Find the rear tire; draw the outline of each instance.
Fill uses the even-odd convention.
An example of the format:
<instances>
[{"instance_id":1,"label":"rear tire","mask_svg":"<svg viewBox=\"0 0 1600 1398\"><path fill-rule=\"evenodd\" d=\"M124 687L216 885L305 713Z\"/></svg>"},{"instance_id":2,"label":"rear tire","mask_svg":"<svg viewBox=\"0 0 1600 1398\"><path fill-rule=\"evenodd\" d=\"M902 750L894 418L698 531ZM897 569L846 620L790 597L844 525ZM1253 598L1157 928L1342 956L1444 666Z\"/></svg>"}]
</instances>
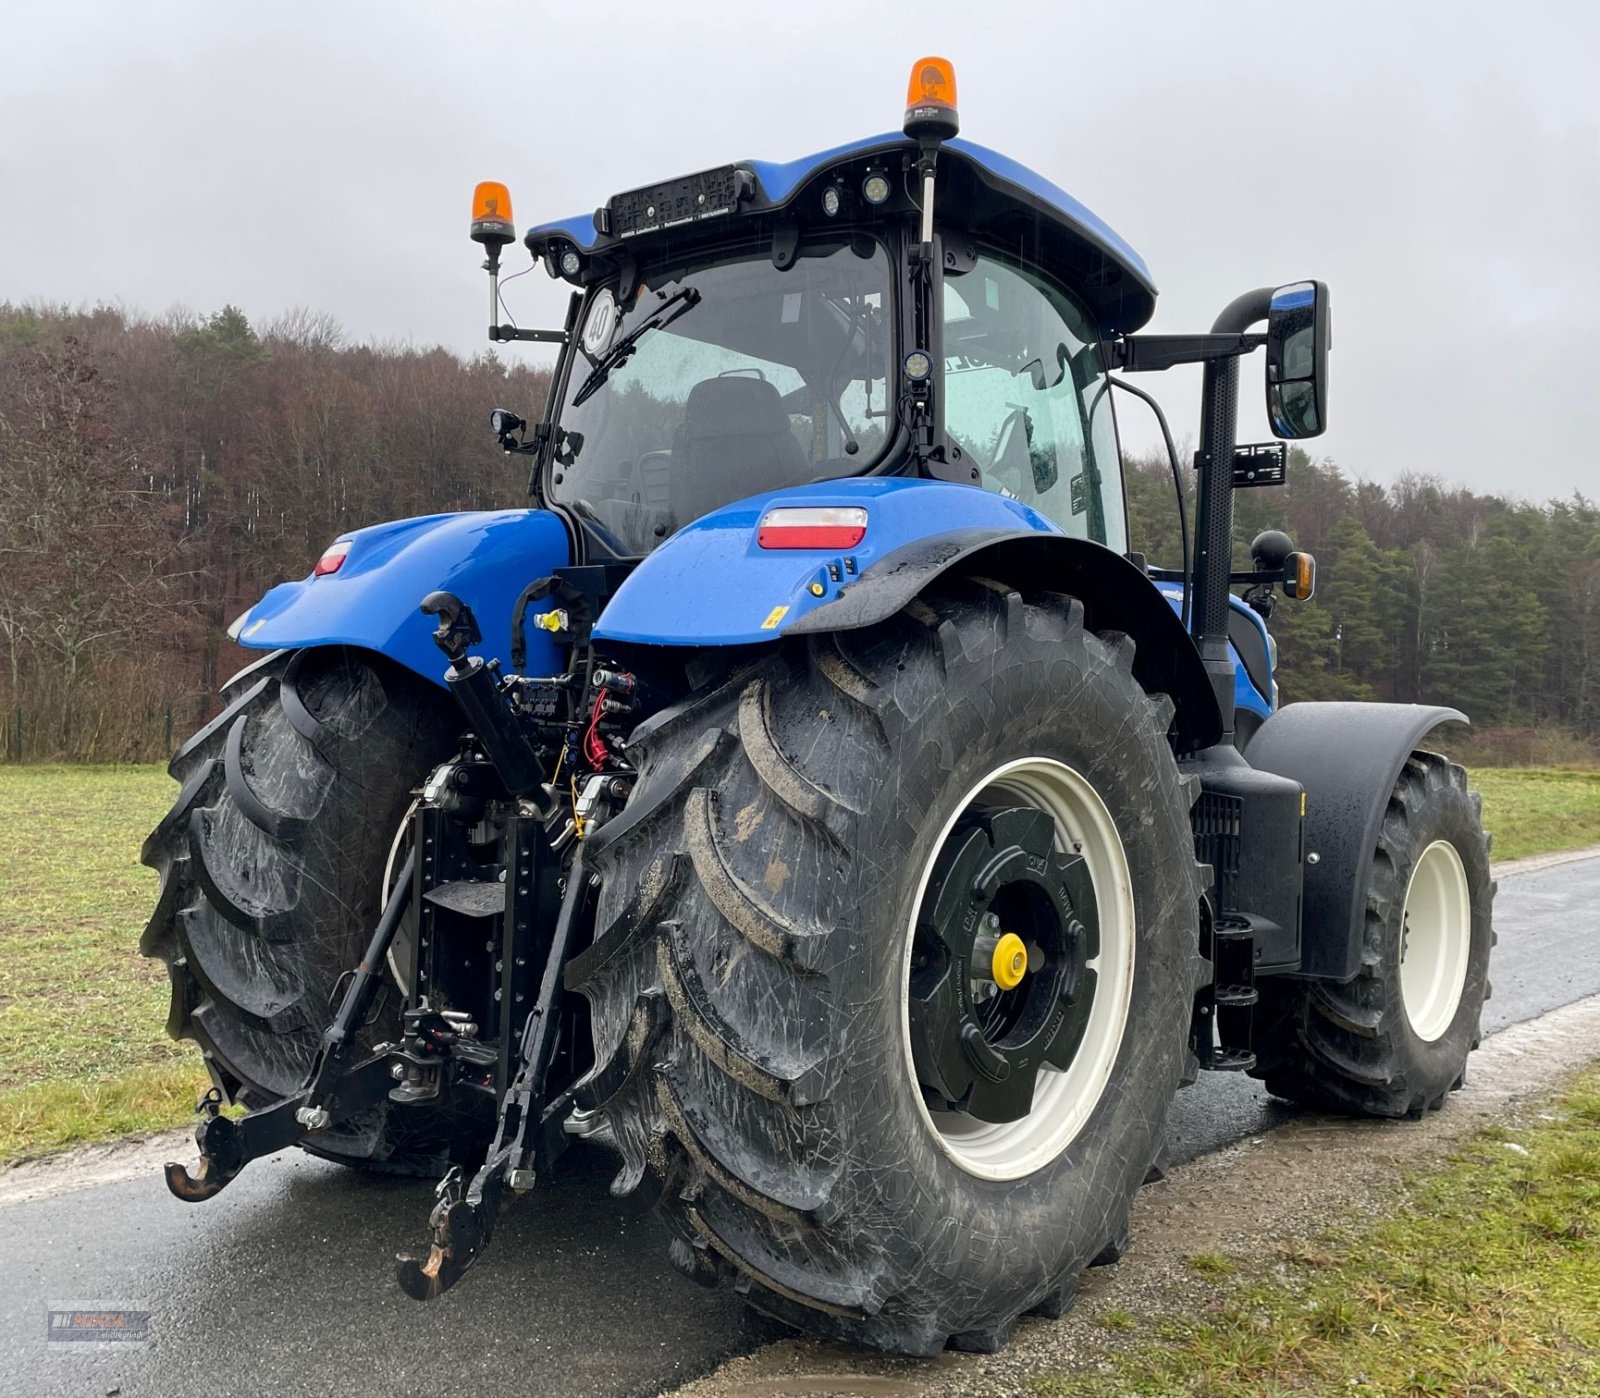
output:
<instances>
[{"instance_id":1,"label":"rear tire","mask_svg":"<svg viewBox=\"0 0 1600 1398\"><path fill-rule=\"evenodd\" d=\"M1160 1148L1165 1114L1186 1067L1191 1000L1204 968L1197 951L1198 877L1187 813L1195 792L1180 776L1166 737L1172 703L1139 688L1128 637L1087 631L1080 602L974 580L950 583L884 625L781 650L642 725L633 742L641 776L628 807L584 843L585 864L603 877L594 943L568 963L567 982L590 999L597 1072L611 1095L592 1104L624 1158L618 1193L656 1176L679 1267L701 1282L732 1281L759 1311L852 1344L907 1353L999 1348L1023 1313L1061 1314L1084 1267L1121 1249L1129 1205ZM1131 908L1125 999L1104 1066L1059 1132L1022 1133L1014 1159L989 1160L944 1138L917 1087L906 1007L912 927L926 877L964 801L991 782L1009 799L1031 795L1023 778L1039 778L1037 806L1108 812L1109 843L1126 854L1121 893L1094 877L1098 904ZM1058 852L1093 839L1052 816Z\"/></svg>"},{"instance_id":2,"label":"rear tire","mask_svg":"<svg viewBox=\"0 0 1600 1398\"><path fill-rule=\"evenodd\" d=\"M1359 974L1349 984L1263 979L1258 1014L1262 1030L1257 1075L1275 1095L1320 1108L1386 1117L1414 1115L1442 1106L1449 1092L1464 1085L1468 1053L1479 1044L1481 1008L1487 993L1490 950L1494 942L1488 838L1481 828L1481 799L1468 789L1465 769L1436 754L1417 751L1407 761L1390 798L1371 867Z\"/></svg>"},{"instance_id":3,"label":"rear tire","mask_svg":"<svg viewBox=\"0 0 1600 1398\"><path fill-rule=\"evenodd\" d=\"M145 842L142 861L161 872L160 898L141 940L141 951L166 963L173 988L167 1031L198 1043L213 1081L228 1101L255 1109L298 1088L336 1007L330 1002L339 978L359 961L380 912L385 858L414 786L446 755L458 729L447 697L377 655L353 649L329 648L271 654L225 687L226 709L183 745L168 768L182 788L174 807ZM318 1135L306 1148L342 1162L410 1173L439 1173L462 1147L441 1119L414 1108L390 1116L386 1103ZM390 989L357 1049L363 1051L398 1028L399 997Z\"/></svg>"}]
</instances>

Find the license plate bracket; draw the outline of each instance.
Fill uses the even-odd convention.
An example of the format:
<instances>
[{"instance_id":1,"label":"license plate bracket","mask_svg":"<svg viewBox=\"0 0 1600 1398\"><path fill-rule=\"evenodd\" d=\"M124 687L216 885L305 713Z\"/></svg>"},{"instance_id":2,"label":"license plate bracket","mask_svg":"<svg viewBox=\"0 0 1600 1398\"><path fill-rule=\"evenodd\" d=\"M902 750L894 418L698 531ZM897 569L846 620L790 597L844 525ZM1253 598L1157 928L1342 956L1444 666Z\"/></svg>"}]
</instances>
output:
<instances>
[{"instance_id":1,"label":"license plate bracket","mask_svg":"<svg viewBox=\"0 0 1600 1398\"><path fill-rule=\"evenodd\" d=\"M618 194L608 202L609 230L614 237L624 238L726 215L734 211L751 186L749 173L734 165L726 165Z\"/></svg>"}]
</instances>

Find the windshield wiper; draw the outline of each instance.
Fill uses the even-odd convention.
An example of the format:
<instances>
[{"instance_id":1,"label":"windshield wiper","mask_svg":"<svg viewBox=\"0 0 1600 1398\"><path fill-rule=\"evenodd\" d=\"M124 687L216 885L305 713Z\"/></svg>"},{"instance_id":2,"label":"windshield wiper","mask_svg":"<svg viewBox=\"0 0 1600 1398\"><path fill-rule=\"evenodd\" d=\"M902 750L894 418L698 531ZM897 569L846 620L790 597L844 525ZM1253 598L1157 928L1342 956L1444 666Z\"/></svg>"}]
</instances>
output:
<instances>
[{"instance_id":1,"label":"windshield wiper","mask_svg":"<svg viewBox=\"0 0 1600 1398\"><path fill-rule=\"evenodd\" d=\"M575 408L583 403L607 381L611 372L627 360L645 334L652 330L663 328L699 303L702 295L693 286L685 286L667 298L642 322L617 341L593 363L592 369L573 397L571 406Z\"/></svg>"}]
</instances>

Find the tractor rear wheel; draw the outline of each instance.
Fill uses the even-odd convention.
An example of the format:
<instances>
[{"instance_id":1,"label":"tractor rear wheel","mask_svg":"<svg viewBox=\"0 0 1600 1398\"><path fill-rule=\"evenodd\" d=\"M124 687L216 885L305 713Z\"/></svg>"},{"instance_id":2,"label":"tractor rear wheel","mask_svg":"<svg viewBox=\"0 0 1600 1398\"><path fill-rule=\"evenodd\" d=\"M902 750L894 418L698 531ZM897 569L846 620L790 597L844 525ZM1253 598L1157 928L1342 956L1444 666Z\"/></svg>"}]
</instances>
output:
<instances>
[{"instance_id":1,"label":"tractor rear wheel","mask_svg":"<svg viewBox=\"0 0 1600 1398\"><path fill-rule=\"evenodd\" d=\"M1436 754L1418 751L1408 759L1389 799L1370 873L1359 974L1348 984L1264 979L1261 985L1259 1066L1254 1072L1274 1094L1311 1106L1388 1117L1406 1116L1442 1106L1449 1092L1463 1086L1468 1055L1479 1043L1481 1009L1488 990L1488 965L1494 940L1488 839L1481 827L1481 799L1468 790L1465 769Z\"/></svg>"},{"instance_id":2,"label":"tractor rear wheel","mask_svg":"<svg viewBox=\"0 0 1600 1398\"><path fill-rule=\"evenodd\" d=\"M595 942L568 963L567 981L590 999L597 1069L587 1110L624 1157L619 1193L655 1175L679 1267L708 1284L729 1279L764 1313L857 1345L909 1353L998 1348L1024 1312L1061 1313L1084 1267L1121 1250L1130 1202L1161 1146L1164 1117L1187 1066L1190 1006L1204 967L1196 949L1200 884L1188 818L1194 790L1180 777L1167 737L1172 702L1139 687L1128 637L1088 631L1080 602L973 579L948 583L880 626L778 650L642 725L633 742L641 777L628 807L584 842L584 864L602 878Z\"/></svg>"},{"instance_id":3,"label":"tractor rear wheel","mask_svg":"<svg viewBox=\"0 0 1600 1398\"><path fill-rule=\"evenodd\" d=\"M143 860L162 875L158 904L142 936L141 951L166 963L173 988L167 1031L198 1043L213 1081L228 1100L254 1109L298 1088L335 1010L338 980L359 961L381 909L386 857L415 785L446 755L459 728L447 697L377 655L353 649L327 648L273 654L239 675L224 690L225 710L183 745L168 768L181 787L176 804L144 843ZM440 1173L462 1147L443 1122L416 1107L390 1117L386 1104L317 1135L307 1148L342 1162L411 1173ZM398 1028L399 997L390 989L361 1043L368 1048Z\"/></svg>"}]
</instances>

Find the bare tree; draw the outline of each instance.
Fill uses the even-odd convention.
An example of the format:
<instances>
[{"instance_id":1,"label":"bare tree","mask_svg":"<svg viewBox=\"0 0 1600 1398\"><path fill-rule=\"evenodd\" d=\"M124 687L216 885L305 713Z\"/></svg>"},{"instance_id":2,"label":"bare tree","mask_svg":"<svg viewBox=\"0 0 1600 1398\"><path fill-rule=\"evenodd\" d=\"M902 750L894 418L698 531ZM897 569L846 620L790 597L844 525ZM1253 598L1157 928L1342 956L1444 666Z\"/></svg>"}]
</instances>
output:
<instances>
[{"instance_id":1,"label":"bare tree","mask_svg":"<svg viewBox=\"0 0 1600 1398\"><path fill-rule=\"evenodd\" d=\"M139 647L162 647L175 619L176 585L183 573L179 542L164 525L160 501L148 490L137 447L119 438L96 408L106 400L99 372L75 337L67 337L58 348L31 351L16 369L14 399L0 421L0 567L0 630L7 640L13 696L21 689L25 670L33 670L36 709L43 699L62 750L79 745L82 725L103 697L87 693L96 661Z\"/></svg>"}]
</instances>

